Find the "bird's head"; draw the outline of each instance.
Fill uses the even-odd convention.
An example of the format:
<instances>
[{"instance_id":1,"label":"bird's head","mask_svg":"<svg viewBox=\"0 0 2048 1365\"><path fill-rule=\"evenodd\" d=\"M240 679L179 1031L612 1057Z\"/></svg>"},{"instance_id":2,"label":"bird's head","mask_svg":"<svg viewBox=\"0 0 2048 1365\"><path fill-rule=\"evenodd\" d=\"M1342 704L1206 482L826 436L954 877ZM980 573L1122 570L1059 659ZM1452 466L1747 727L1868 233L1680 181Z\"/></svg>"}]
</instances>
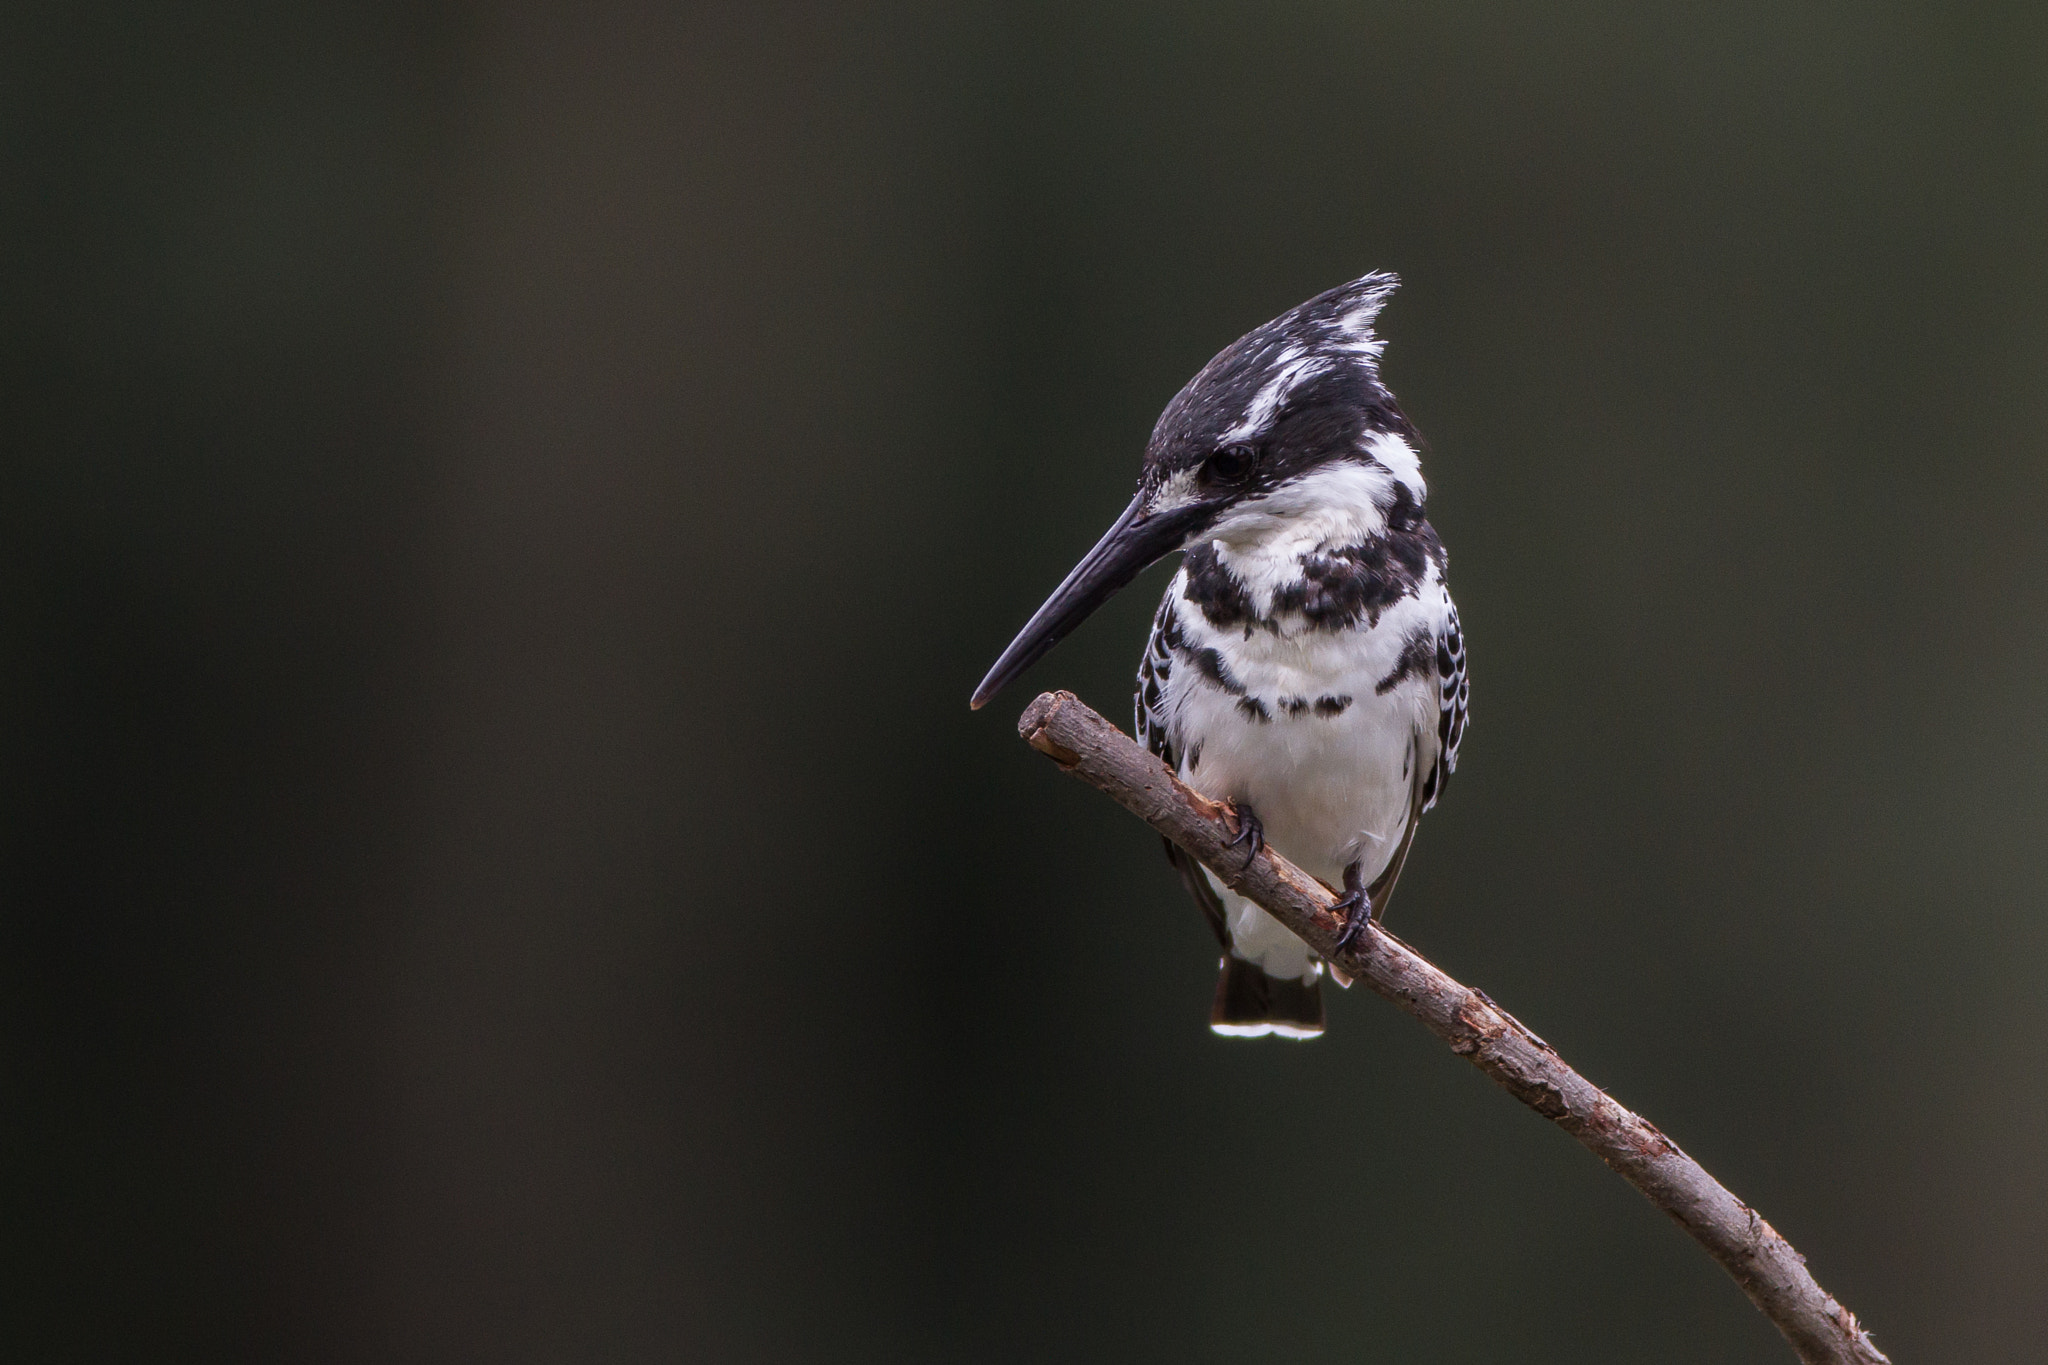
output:
<instances>
[{"instance_id":1,"label":"bird's head","mask_svg":"<svg viewBox=\"0 0 2048 1365\"><path fill-rule=\"evenodd\" d=\"M974 693L970 704L978 709L1151 564L1206 537L1227 541L1260 534L1277 522L1336 505L1352 508L1364 534L1411 509L1418 517L1424 492L1413 446L1414 432L1377 373L1382 344L1373 331L1374 319L1399 282L1392 274L1375 273L1317 296L1247 334L1216 355L1165 407L1148 444L1135 498L1027 623Z\"/></svg>"}]
</instances>

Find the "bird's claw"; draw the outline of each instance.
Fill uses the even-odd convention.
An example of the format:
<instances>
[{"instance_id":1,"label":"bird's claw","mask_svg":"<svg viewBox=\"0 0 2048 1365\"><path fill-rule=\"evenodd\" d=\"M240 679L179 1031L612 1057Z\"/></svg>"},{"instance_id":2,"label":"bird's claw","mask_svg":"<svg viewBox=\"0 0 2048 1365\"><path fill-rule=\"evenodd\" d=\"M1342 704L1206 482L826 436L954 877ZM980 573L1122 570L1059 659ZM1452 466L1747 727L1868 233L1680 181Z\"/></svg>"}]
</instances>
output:
<instances>
[{"instance_id":1,"label":"bird's claw","mask_svg":"<svg viewBox=\"0 0 2048 1365\"><path fill-rule=\"evenodd\" d=\"M1265 841L1262 823L1249 807L1235 802L1231 808L1239 831L1227 847L1234 848L1244 844L1250 844L1243 867L1247 870L1265 846Z\"/></svg>"},{"instance_id":2,"label":"bird's claw","mask_svg":"<svg viewBox=\"0 0 2048 1365\"><path fill-rule=\"evenodd\" d=\"M1332 910L1344 916L1345 924L1334 946L1336 952L1345 952L1361 940L1367 928L1374 923L1373 908L1368 889L1363 885L1357 864L1353 864L1345 873L1345 893L1331 906Z\"/></svg>"}]
</instances>

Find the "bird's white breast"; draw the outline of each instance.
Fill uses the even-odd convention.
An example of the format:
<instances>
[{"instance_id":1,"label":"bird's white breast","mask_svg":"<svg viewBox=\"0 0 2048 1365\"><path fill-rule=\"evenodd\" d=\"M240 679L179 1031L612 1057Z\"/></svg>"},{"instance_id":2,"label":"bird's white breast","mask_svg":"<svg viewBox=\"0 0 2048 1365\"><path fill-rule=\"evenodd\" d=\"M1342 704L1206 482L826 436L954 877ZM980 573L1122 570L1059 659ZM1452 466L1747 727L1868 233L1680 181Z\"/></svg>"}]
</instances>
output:
<instances>
[{"instance_id":1,"label":"bird's white breast","mask_svg":"<svg viewBox=\"0 0 2048 1365\"><path fill-rule=\"evenodd\" d=\"M1184 595L1184 577L1170 587L1187 647L1214 649L1244 694L1236 695L1194 668L1176 667L1168 681L1166 707L1186 781L1209 796L1248 805L1262 821L1269 844L1305 869L1334 885L1355 859L1369 882L1391 859L1411 814L1418 767L1434 760L1437 702L1433 670L1409 675L1382 693L1378 686L1399 671L1404 648L1418 630L1434 635L1448 608L1448 596L1433 573L1417 594L1390 605L1373 624L1333 631L1290 626L1218 631Z\"/></svg>"}]
</instances>

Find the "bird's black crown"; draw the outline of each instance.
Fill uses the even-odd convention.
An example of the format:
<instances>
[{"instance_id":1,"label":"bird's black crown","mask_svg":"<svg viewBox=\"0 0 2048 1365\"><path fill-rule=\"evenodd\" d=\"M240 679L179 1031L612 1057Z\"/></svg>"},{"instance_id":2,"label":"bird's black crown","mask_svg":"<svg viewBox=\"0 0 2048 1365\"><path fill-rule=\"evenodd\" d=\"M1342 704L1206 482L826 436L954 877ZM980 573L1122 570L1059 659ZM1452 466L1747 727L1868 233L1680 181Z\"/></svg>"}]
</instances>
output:
<instances>
[{"instance_id":1,"label":"bird's black crown","mask_svg":"<svg viewBox=\"0 0 2048 1365\"><path fill-rule=\"evenodd\" d=\"M1145 455L1140 489L1153 491L1191 470L1194 494L1255 494L1327 461L1357 451L1368 434L1379 432L1416 440L1416 433L1379 376L1378 361L1383 344L1373 331L1373 321L1400 281L1391 273L1375 272L1319 295L1245 335L1217 354L1169 403L1156 424Z\"/></svg>"}]
</instances>

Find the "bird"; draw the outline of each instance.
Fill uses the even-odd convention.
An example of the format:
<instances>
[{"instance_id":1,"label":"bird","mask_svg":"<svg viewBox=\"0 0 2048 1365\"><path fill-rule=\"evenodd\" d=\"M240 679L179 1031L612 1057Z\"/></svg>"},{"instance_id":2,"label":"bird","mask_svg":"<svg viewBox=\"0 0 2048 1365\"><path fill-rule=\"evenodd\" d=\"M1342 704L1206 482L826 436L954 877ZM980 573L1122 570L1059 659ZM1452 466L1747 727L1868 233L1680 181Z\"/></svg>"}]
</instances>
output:
<instances>
[{"instance_id":1,"label":"bird","mask_svg":"<svg viewBox=\"0 0 2048 1365\"><path fill-rule=\"evenodd\" d=\"M1320 293L1220 350L1168 403L1150 434L1132 501L1005 649L970 699L977 710L1147 568L1176 551L1183 559L1158 605L1136 679L1136 735L1189 787L1229 807L1235 839L1227 855L1250 860L1269 847L1337 890L1345 923L1338 950L1358 942L1383 917L1423 815L1437 803L1455 766L1470 707L1465 638L1446 580L1447 552L1426 516L1420 437L1381 378L1377 316L1400 283L1393 273L1375 272ZM1311 1038L1325 1031L1322 976L1351 983L1294 934L1170 841L1166 853L1215 935L1221 953L1210 1027L1221 1036Z\"/></svg>"}]
</instances>

